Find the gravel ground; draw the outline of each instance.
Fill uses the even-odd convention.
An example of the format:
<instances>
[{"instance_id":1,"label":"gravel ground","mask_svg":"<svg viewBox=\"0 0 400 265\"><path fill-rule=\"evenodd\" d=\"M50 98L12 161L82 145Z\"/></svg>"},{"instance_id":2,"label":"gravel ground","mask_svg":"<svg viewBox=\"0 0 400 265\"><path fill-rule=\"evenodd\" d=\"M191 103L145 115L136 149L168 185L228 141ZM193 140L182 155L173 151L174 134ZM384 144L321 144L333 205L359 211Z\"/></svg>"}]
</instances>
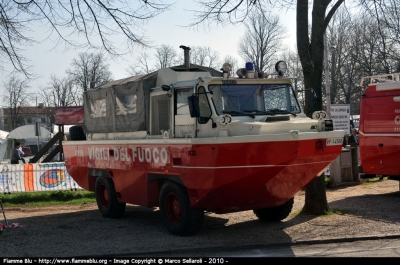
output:
<instances>
[{"instance_id":1,"label":"gravel ground","mask_svg":"<svg viewBox=\"0 0 400 265\"><path fill-rule=\"evenodd\" d=\"M371 184L339 187L327 190L327 196L331 207L336 210L340 210L342 214L333 214L329 216L314 216L293 214L304 206L304 192L299 192L295 197L295 202L292 214L280 223L263 223L256 218L252 211L242 212L222 215L206 214L204 226L197 235L189 237L179 237L170 235L161 223L158 208L151 209L137 206L129 205L123 218L115 220L103 218L98 211L95 204L68 206L56 206L36 208L6 208L7 217L10 223L17 222L24 226L12 229L5 229L0 237L1 246L0 257L63 257L97 255L122 255L128 253L138 253L158 251L173 251L179 249L211 247L237 247L249 245L262 245L278 243L287 243L308 240L400 234L400 221L399 208L400 202L399 181L386 180Z\"/></svg>"}]
</instances>

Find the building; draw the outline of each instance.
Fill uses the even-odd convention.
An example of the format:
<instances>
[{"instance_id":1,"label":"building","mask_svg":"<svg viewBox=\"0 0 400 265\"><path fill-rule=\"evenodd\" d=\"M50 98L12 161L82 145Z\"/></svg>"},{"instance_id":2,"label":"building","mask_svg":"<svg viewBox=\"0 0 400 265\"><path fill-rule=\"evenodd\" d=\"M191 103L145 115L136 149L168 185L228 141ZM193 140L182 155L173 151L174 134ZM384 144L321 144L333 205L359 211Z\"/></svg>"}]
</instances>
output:
<instances>
[{"instance_id":1,"label":"building","mask_svg":"<svg viewBox=\"0 0 400 265\"><path fill-rule=\"evenodd\" d=\"M32 125L36 122L40 122L40 126L52 132L53 125L55 120L56 107L45 107L42 103L37 107L30 107L32 106L20 107L13 110L10 108L1 108L1 119L0 124L4 128L0 130L8 131L9 132L18 127L25 125Z\"/></svg>"}]
</instances>

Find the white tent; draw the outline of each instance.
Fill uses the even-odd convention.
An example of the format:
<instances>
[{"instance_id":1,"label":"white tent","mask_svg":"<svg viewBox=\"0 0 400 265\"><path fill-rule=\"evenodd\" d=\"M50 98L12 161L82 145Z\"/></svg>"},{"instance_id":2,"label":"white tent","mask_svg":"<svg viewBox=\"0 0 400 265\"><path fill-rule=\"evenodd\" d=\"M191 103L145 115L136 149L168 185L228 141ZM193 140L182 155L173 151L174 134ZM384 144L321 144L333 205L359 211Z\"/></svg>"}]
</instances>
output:
<instances>
[{"instance_id":1,"label":"white tent","mask_svg":"<svg viewBox=\"0 0 400 265\"><path fill-rule=\"evenodd\" d=\"M36 139L39 137L35 136L35 126L33 125L25 125L15 129L9 133L8 138L15 139L26 139L24 140L31 139ZM47 139L51 138L51 133L46 129L42 127L40 127L41 134L40 138L43 139Z\"/></svg>"},{"instance_id":2,"label":"white tent","mask_svg":"<svg viewBox=\"0 0 400 265\"><path fill-rule=\"evenodd\" d=\"M0 160L3 160L4 158L5 153L7 149L8 140L7 137L9 134L8 132L0 130Z\"/></svg>"},{"instance_id":3,"label":"white tent","mask_svg":"<svg viewBox=\"0 0 400 265\"><path fill-rule=\"evenodd\" d=\"M13 141L15 140L19 140L24 146L30 146L33 154L36 154L41 147L43 147L52 136L52 134L46 129L42 127L40 127L41 134L39 137L35 135L35 126L33 125L24 125L26 126L22 126L15 129L9 133L8 138L9 139ZM11 143L11 147L12 145L14 143Z\"/></svg>"}]
</instances>

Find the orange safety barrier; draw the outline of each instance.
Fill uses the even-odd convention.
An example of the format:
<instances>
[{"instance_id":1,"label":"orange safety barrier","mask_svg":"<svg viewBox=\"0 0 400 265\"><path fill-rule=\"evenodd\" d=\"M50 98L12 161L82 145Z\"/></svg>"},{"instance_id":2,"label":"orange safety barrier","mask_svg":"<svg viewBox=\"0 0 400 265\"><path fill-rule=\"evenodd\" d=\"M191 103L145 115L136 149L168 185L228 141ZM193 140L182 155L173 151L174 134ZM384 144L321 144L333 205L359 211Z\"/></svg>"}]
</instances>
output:
<instances>
[{"instance_id":1,"label":"orange safety barrier","mask_svg":"<svg viewBox=\"0 0 400 265\"><path fill-rule=\"evenodd\" d=\"M25 191L34 191L34 177L33 164L24 164L24 179Z\"/></svg>"}]
</instances>

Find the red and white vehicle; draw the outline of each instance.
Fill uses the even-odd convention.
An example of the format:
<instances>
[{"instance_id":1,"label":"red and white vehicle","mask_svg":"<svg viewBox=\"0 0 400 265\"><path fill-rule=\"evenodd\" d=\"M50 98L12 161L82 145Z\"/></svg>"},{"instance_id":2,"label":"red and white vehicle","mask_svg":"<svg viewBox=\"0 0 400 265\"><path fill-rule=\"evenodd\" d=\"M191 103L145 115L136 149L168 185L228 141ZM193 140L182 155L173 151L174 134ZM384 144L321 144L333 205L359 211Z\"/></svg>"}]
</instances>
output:
<instances>
[{"instance_id":1,"label":"red and white vehicle","mask_svg":"<svg viewBox=\"0 0 400 265\"><path fill-rule=\"evenodd\" d=\"M341 153L344 131L333 131L332 121L325 119L326 113L322 111L315 112L312 120L304 114L298 102L290 79L282 77L285 62L278 62L276 78L255 78L250 64L237 72L243 77L228 77L230 64L224 64L222 74L213 69L187 64L160 70L150 75L117 81L84 93L84 129L86 140L64 143L65 164L69 173L80 186L96 193L98 207L103 216L114 218L122 216L126 203L159 208L163 222L170 233L178 235L191 235L198 231L202 223L205 211L224 213L251 210L263 221L279 221L289 216L293 203L293 196L329 165Z\"/></svg>"},{"instance_id":2,"label":"red and white vehicle","mask_svg":"<svg viewBox=\"0 0 400 265\"><path fill-rule=\"evenodd\" d=\"M361 99L360 123L359 132L359 141L361 166L360 173L365 173L361 178L375 177L375 175L380 175L389 176L393 179L400 180L400 78L400 73L381 75L365 77L360 81L362 86L365 80L369 78L370 82Z\"/></svg>"}]
</instances>

